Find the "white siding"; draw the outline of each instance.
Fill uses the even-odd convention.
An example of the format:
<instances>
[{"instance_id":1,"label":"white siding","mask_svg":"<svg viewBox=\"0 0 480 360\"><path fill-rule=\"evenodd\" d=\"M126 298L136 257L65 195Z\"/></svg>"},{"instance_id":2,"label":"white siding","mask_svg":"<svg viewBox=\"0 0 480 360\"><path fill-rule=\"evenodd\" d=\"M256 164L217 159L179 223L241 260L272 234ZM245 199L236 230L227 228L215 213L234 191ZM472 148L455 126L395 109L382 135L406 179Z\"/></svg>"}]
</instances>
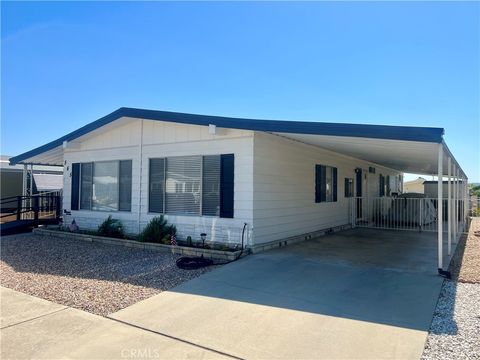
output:
<instances>
[{"instance_id":1,"label":"white siding","mask_svg":"<svg viewBox=\"0 0 480 360\"><path fill-rule=\"evenodd\" d=\"M344 198L344 177L355 178L355 168L362 168L368 179L368 184L364 189L364 196L378 196L378 174L394 176L399 173L373 164L266 133L227 129L217 129L217 135L209 134L207 126L187 125L156 121L125 118L106 129L100 129L76 141L75 146L65 149L64 158L66 162L64 177L64 209L70 210L71 186L71 164L77 162L132 159L132 211L125 212L72 211L72 215L65 218L67 225L74 217L80 227L94 229L109 215L122 220L128 232L137 234L155 214L148 213L148 183L149 159L160 157L235 153L234 219L205 216L181 216L167 215L168 220L177 226L180 239L189 235L198 239L200 232L206 232L209 238L218 241L239 242L244 221L248 224L247 244L259 244L342 225L349 224L349 200ZM338 201L334 203L315 203L315 164L332 166L338 168ZM368 174L368 166L376 167L376 174Z\"/></svg>"},{"instance_id":2,"label":"white siding","mask_svg":"<svg viewBox=\"0 0 480 360\"><path fill-rule=\"evenodd\" d=\"M362 168L368 177L368 196L378 196L379 182L379 174L386 175L398 175L398 172L359 160L347 157L328 151L270 134L255 132L254 143L253 226L253 240L255 244L259 244L329 228L349 224L349 201L344 196L344 177L355 178L355 168ZM338 171L338 201L329 203L315 203L315 164L337 167ZM376 174L368 174L368 166L376 167Z\"/></svg>"},{"instance_id":3,"label":"white siding","mask_svg":"<svg viewBox=\"0 0 480 360\"><path fill-rule=\"evenodd\" d=\"M239 242L243 223L252 224L253 183L253 132L225 129L217 129L217 135L209 135L207 126L187 125L147 120L143 120L143 132L141 119L132 119L128 121L119 122L120 126L112 127L106 131L95 132L81 140L79 149L65 150L64 159L66 161L64 181L64 209L70 210L71 188L71 163L107 160L132 160L132 208L130 212L72 211L72 215L65 218L67 225L74 217L80 228L95 229L110 213L114 218L121 219L129 233L138 233L152 217L160 214L148 214L148 170L149 158L190 155L206 155L235 153L234 219L229 219L205 216L177 216L167 215L168 220L177 226L180 237L191 236L198 239L200 232L206 232L211 240ZM139 145L143 137L143 146Z\"/></svg>"}]
</instances>

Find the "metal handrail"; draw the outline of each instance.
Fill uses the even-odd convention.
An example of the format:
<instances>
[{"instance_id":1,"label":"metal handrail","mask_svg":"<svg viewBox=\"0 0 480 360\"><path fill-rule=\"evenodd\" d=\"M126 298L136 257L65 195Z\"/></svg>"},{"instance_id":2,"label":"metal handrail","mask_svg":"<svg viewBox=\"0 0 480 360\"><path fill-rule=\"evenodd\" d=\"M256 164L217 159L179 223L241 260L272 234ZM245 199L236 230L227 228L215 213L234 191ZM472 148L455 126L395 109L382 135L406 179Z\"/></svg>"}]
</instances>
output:
<instances>
[{"instance_id":1,"label":"metal handrail","mask_svg":"<svg viewBox=\"0 0 480 360\"><path fill-rule=\"evenodd\" d=\"M21 220L22 214L33 213L33 219L37 225L38 224L39 214L46 212L50 213L55 216L55 219L59 219L61 215L61 192L57 191L51 191L51 192L35 194L31 196L20 196L4 198L0 200L1 205L8 203L16 202L15 210L1 214L0 218L3 218L15 216L16 220ZM9 200L13 198L16 200Z\"/></svg>"}]
</instances>

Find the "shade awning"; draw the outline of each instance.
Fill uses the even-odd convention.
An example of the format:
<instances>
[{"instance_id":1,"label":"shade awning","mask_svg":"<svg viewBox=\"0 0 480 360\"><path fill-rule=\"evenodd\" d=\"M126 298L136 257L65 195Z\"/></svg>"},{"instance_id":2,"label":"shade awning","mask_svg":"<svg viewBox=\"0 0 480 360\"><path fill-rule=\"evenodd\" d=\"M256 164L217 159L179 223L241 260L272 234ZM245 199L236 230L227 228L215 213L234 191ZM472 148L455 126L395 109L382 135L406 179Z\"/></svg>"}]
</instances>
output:
<instances>
[{"instance_id":1,"label":"shade awning","mask_svg":"<svg viewBox=\"0 0 480 360\"><path fill-rule=\"evenodd\" d=\"M37 191L41 192L48 191L58 191L63 189L63 175L45 174L35 174L34 172L33 176L35 184Z\"/></svg>"}]
</instances>

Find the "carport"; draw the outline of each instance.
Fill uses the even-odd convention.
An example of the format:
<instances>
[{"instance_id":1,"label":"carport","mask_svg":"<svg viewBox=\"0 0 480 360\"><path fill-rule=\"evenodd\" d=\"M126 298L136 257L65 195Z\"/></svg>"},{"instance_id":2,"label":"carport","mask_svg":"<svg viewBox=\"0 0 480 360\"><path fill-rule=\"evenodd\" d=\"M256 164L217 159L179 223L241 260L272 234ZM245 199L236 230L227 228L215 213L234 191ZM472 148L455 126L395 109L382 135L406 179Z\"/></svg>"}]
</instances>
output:
<instances>
[{"instance_id":1,"label":"carport","mask_svg":"<svg viewBox=\"0 0 480 360\"><path fill-rule=\"evenodd\" d=\"M435 233L355 228L250 256L215 270L182 285L112 314L110 318L193 343L240 358L304 359L308 358L329 359L387 358L412 359L421 357L443 279L436 275L436 248Z\"/></svg>"},{"instance_id":2,"label":"carport","mask_svg":"<svg viewBox=\"0 0 480 360\"><path fill-rule=\"evenodd\" d=\"M365 134L361 132L368 131L368 125L363 125L357 135L345 133L341 123L336 126L329 134L321 135L316 134L274 133L294 140L383 166L399 171L437 177L438 193L435 199L405 201L420 209L422 215L429 204L434 210L434 219L428 224L420 224L420 226L412 226L393 221L382 221L382 230L398 230L431 231L427 237L432 238L432 232L436 233L437 252L436 256L438 270L440 274L444 275L445 258L452 255L452 244L456 244L465 227L467 213L466 209L467 187L468 179L458 162L448 148L443 138L444 129L438 128L415 128L413 132L409 128L401 127L392 132L394 127L386 127L384 132L376 131ZM363 205L373 200L366 197L352 198L351 214L352 218L356 212L355 208ZM360 224L353 219L351 223L355 226L370 227L377 228L372 222ZM395 200L392 196L379 199L383 204ZM447 194L444 194L443 180L448 181Z\"/></svg>"}]
</instances>

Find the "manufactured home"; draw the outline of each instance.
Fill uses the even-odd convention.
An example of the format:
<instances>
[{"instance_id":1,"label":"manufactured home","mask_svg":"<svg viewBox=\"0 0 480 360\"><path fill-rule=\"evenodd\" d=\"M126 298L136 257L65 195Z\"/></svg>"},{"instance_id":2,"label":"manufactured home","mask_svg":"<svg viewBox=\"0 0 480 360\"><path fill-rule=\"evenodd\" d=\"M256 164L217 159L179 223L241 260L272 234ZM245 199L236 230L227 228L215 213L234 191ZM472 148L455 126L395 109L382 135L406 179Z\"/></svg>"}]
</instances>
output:
<instances>
[{"instance_id":1,"label":"manufactured home","mask_svg":"<svg viewBox=\"0 0 480 360\"><path fill-rule=\"evenodd\" d=\"M0 200L0 209L2 214L11 212L16 209L17 203L16 198L20 196L24 196L28 194L37 194L41 195L54 192L61 193L63 186L63 167L59 166L30 166L27 170L21 165L10 165L9 161L10 156L0 155Z\"/></svg>"},{"instance_id":2,"label":"manufactured home","mask_svg":"<svg viewBox=\"0 0 480 360\"><path fill-rule=\"evenodd\" d=\"M80 228L95 228L109 215L121 220L129 233L139 233L152 217L164 214L177 228L179 237L197 237L204 232L210 241L239 244L243 225L247 223L247 244L253 251L265 249L356 226L375 226L382 217L384 226L399 225L388 205L403 192L403 172L448 176L449 204L461 211L456 201L465 195L466 176L443 140L444 129L429 128L290 121L276 121L220 117L128 108L120 108L112 113L45 145L10 159L13 164L63 165L64 171L63 209L65 224L75 220ZM444 226L441 215L433 228L438 234L441 249ZM448 236L458 236L459 224L448 224ZM371 205L373 200L382 202L381 209ZM444 198L440 190L437 197Z\"/></svg>"}]
</instances>

